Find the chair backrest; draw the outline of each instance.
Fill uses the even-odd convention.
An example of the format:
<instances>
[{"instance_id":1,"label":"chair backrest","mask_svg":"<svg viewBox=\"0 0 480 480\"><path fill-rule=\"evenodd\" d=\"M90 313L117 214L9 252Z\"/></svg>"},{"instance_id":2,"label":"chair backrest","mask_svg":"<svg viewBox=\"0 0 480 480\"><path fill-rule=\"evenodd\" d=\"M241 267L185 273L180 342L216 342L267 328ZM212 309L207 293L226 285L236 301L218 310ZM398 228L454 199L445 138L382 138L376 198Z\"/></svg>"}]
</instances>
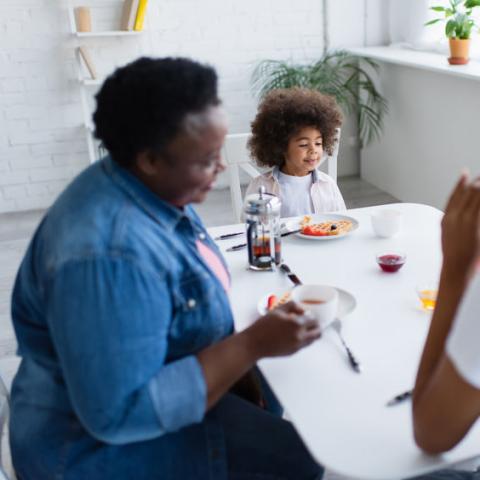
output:
<instances>
[{"instance_id":1,"label":"chair backrest","mask_svg":"<svg viewBox=\"0 0 480 480\"><path fill-rule=\"evenodd\" d=\"M331 156L327 156L326 160L327 164L327 174L337 183L337 174L338 156L340 140L341 133L341 129L337 127L336 132L336 139L332 155Z\"/></svg>"},{"instance_id":2,"label":"chair backrest","mask_svg":"<svg viewBox=\"0 0 480 480\"><path fill-rule=\"evenodd\" d=\"M247 147L247 143L251 134L247 133L233 134L227 135L225 141L223 149L223 155L226 161L229 178L231 198L235 221L240 222L241 218L243 203L241 188L241 182L240 171L243 170L249 177L254 178L262 173L253 166ZM334 149L333 154L326 157L327 167L327 173L336 183L337 179L337 160L341 130L337 128L337 138Z\"/></svg>"},{"instance_id":3,"label":"chair backrest","mask_svg":"<svg viewBox=\"0 0 480 480\"><path fill-rule=\"evenodd\" d=\"M9 480L10 477L7 475L3 467L4 456L2 454L2 448L4 437L7 434L6 429L8 421L9 413L9 405L10 399L8 390L0 373L0 480Z\"/></svg>"},{"instance_id":4,"label":"chair backrest","mask_svg":"<svg viewBox=\"0 0 480 480\"><path fill-rule=\"evenodd\" d=\"M229 180L230 191L235 221L240 222L243 204L241 188L241 180L240 173L242 169L249 177L254 178L261 174L252 164L247 148L247 144L250 134L246 133L234 134L227 135L225 141L223 149L223 155L226 161Z\"/></svg>"}]
</instances>

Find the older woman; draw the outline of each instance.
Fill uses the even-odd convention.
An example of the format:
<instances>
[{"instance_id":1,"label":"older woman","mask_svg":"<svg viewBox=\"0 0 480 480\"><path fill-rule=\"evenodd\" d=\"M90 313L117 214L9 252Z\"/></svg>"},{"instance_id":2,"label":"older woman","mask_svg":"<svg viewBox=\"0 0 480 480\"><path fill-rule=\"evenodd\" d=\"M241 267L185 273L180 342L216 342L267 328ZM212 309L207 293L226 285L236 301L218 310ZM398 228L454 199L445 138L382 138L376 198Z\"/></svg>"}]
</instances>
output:
<instances>
[{"instance_id":1,"label":"older woman","mask_svg":"<svg viewBox=\"0 0 480 480\"><path fill-rule=\"evenodd\" d=\"M317 323L298 321L303 311L293 304L264 316L242 333L235 333L227 293L230 281L223 258L189 203L203 201L223 167L220 152L226 132L225 119L217 95L216 75L212 69L184 59L155 60L143 58L117 71L107 79L98 95L94 118L97 135L111 154L83 171L66 189L45 216L35 234L19 270L12 299L12 315L22 361L12 387L11 446L15 469L22 480L57 479L108 479L163 480L284 478L289 479L312 479L321 477L321 469L312 459L290 424L265 410L265 401L257 395L254 403L228 391L243 377L262 357L291 354L320 337Z\"/></svg>"}]
</instances>

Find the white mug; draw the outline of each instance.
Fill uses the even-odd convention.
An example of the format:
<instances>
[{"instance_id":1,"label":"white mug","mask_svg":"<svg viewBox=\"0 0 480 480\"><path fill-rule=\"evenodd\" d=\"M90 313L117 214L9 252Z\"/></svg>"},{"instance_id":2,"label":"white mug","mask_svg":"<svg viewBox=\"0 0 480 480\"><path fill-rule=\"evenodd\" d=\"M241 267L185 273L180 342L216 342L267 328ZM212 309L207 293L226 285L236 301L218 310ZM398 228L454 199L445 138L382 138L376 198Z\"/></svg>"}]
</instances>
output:
<instances>
[{"instance_id":1,"label":"white mug","mask_svg":"<svg viewBox=\"0 0 480 480\"><path fill-rule=\"evenodd\" d=\"M292 300L300 304L307 314L316 319L322 329L326 327L336 319L338 307L338 292L334 287L322 285L301 285L294 288L292 292Z\"/></svg>"},{"instance_id":2,"label":"white mug","mask_svg":"<svg viewBox=\"0 0 480 480\"><path fill-rule=\"evenodd\" d=\"M377 212L371 216L372 227L376 235L380 237L387 238L391 237L398 233L401 228L402 218L403 214L400 211L392 209L382 209Z\"/></svg>"}]
</instances>

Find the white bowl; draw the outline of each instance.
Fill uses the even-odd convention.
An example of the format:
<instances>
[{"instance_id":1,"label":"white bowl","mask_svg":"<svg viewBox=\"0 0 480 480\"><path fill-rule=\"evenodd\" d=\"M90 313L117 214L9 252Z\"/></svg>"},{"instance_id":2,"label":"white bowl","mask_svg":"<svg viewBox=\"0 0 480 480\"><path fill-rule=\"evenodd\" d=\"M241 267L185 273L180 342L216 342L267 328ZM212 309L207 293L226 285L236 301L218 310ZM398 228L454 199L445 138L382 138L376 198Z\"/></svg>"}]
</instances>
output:
<instances>
[{"instance_id":1,"label":"white bowl","mask_svg":"<svg viewBox=\"0 0 480 480\"><path fill-rule=\"evenodd\" d=\"M376 235L383 238L388 238L393 236L399 232L401 228L403 215L400 211L392 209L382 209L377 212L371 216L372 227Z\"/></svg>"}]
</instances>

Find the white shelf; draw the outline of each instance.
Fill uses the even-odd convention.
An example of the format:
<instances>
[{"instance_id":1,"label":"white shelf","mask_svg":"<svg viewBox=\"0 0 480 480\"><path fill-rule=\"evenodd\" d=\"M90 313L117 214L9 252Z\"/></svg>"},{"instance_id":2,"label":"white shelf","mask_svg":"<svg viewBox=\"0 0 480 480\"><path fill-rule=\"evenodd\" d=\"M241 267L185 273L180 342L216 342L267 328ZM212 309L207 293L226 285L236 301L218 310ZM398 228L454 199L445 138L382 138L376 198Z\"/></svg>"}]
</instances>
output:
<instances>
[{"instance_id":1,"label":"white shelf","mask_svg":"<svg viewBox=\"0 0 480 480\"><path fill-rule=\"evenodd\" d=\"M110 31L88 32L79 32L77 31L73 33L78 37L83 38L109 37L126 36L134 36L142 34L144 30L140 31L123 31L119 30L117 31Z\"/></svg>"},{"instance_id":2,"label":"white shelf","mask_svg":"<svg viewBox=\"0 0 480 480\"><path fill-rule=\"evenodd\" d=\"M99 150L99 141L94 137L95 127L92 120L91 103L92 94L95 90L95 87L100 87L103 83L106 77L92 79L86 72L84 67L85 63L82 59L77 47L90 43L87 39L99 39L104 38L109 45L108 39L113 40L120 37L126 37L135 38L144 33L144 31L111 30L82 32L77 31L77 25L74 11L76 2L72 0L66 0L68 7L68 13L70 29L70 34L77 49L75 57L76 57L77 80L79 83L79 88L82 106L83 120L83 124L88 150L90 161L92 164L98 158ZM121 5L120 0L114 3Z\"/></svg>"},{"instance_id":3,"label":"white shelf","mask_svg":"<svg viewBox=\"0 0 480 480\"><path fill-rule=\"evenodd\" d=\"M359 48L349 48L348 51L353 54L363 57L367 57L376 60L399 65L416 68L433 72L474 80L480 80L480 62L475 60L470 60L469 64L465 65L449 65L447 59L447 55L437 53L421 51L406 48L392 47L363 47Z\"/></svg>"},{"instance_id":4,"label":"white shelf","mask_svg":"<svg viewBox=\"0 0 480 480\"><path fill-rule=\"evenodd\" d=\"M104 80L105 79L90 79L84 78L79 81L85 86L99 86L103 84Z\"/></svg>"}]
</instances>

